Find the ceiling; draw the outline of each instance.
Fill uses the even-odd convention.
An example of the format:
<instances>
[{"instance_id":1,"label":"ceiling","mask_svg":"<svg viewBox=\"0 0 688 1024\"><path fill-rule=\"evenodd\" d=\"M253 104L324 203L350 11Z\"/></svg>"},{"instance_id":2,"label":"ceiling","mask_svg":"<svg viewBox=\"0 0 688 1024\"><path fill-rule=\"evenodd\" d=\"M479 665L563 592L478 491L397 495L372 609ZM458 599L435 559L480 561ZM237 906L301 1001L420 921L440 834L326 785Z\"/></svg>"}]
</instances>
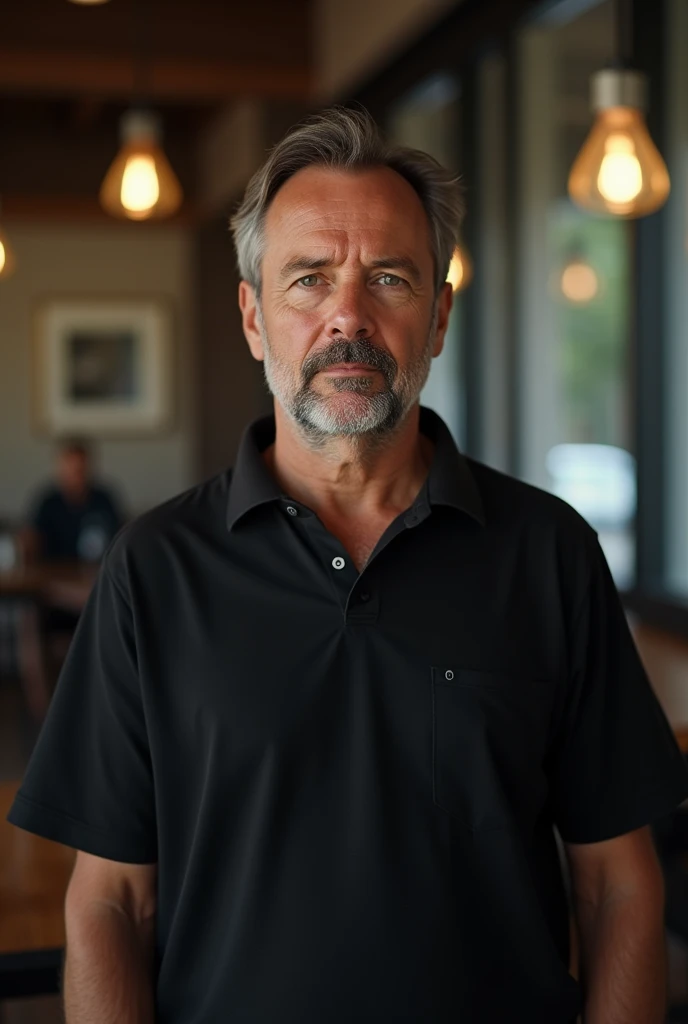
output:
<instances>
[{"instance_id":1,"label":"ceiling","mask_svg":"<svg viewBox=\"0 0 688 1024\"><path fill-rule=\"evenodd\" d=\"M272 106L306 104L311 90L311 0L115 0L91 7L62 0L22 0L0 3L0 192L6 217L19 210L74 207L81 199L95 209L96 190L117 149L119 116L135 100L154 106L163 116L165 148L187 194L194 195L194 147L198 132L221 107L238 98L257 98Z\"/></svg>"}]
</instances>

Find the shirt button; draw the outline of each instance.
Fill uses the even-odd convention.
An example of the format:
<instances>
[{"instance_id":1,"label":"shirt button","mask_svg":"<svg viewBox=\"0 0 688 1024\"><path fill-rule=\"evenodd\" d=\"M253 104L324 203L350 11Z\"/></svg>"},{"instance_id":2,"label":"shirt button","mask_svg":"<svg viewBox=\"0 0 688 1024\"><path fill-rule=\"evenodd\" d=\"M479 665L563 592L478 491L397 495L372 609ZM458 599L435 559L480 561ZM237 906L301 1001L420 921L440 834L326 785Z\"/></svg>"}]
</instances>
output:
<instances>
[{"instance_id":1,"label":"shirt button","mask_svg":"<svg viewBox=\"0 0 688 1024\"><path fill-rule=\"evenodd\" d=\"M332 561L332 566L336 569L342 569L345 565L345 560L340 556L336 556Z\"/></svg>"},{"instance_id":2,"label":"shirt button","mask_svg":"<svg viewBox=\"0 0 688 1024\"><path fill-rule=\"evenodd\" d=\"M370 598L370 594L367 592L362 592L360 595L360 600L363 602L367 602Z\"/></svg>"},{"instance_id":3,"label":"shirt button","mask_svg":"<svg viewBox=\"0 0 688 1024\"><path fill-rule=\"evenodd\" d=\"M292 506L287 506L287 511L290 515L295 516L299 515L297 509Z\"/></svg>"},{"instance_id":4,"label":"shirt button","mask_svg":"<svg viewBox=\"0 0 688 1024\"><path fill-rule=\"evenodd\" d=\"M454 672L451 670L447 670L445 673L445 678L448 680L452 680L454 677Z\"/></svg>"}]
</instances>

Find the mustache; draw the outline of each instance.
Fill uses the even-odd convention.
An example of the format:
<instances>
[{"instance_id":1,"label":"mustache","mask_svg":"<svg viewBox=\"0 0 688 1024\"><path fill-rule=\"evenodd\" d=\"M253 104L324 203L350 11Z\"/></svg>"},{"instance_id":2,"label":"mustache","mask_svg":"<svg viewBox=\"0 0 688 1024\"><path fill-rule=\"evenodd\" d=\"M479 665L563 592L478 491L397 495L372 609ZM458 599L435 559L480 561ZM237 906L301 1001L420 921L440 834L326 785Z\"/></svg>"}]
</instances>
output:
<instances>
[{"instance_id":1,"label":"mustache","mask_svg":"<svg viewBox=\"0 0 688 1024\"><path fill-rule=\"evenodd\" d=\"M332 345L312 356L304 365L304 375L309 380L319 372L333 366L343 363L361 363L381 371L386 377L393 376L396 370L396 361L390 356L373 345L366 339L343 339L337 341Z\"/></svg>"}]
</instances>

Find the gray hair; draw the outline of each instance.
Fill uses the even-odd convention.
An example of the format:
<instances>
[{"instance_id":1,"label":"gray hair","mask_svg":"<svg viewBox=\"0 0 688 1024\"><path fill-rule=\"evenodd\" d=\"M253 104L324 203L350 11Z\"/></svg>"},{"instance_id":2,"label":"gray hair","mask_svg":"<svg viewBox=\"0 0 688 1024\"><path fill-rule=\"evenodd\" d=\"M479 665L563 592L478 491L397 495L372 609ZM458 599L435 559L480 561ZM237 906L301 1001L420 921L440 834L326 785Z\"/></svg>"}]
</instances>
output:
<instances>
[{"instance_id":1,"label":"gray hair","mask_svg":"<svg viewBox=\"0 0 688 1024\"><path fill-rule=\"evenodd\" d=\"M439 292L446 278L464 214L463 197L459 179L428 154L420 150L388 143L382 136L372 116L363 109L359 111L337 106L311 116L291 130L271 151L266 161L251 177L240 205L230 221L240 275L261 295L261 266L264 253L264 223L267 209L280 187L298 171L310 166L320 166L341 171L354 171L377 167L389 167L405 178L418 194L427 216L435 273L435 292Z\"/></svg>"}]
</instances>

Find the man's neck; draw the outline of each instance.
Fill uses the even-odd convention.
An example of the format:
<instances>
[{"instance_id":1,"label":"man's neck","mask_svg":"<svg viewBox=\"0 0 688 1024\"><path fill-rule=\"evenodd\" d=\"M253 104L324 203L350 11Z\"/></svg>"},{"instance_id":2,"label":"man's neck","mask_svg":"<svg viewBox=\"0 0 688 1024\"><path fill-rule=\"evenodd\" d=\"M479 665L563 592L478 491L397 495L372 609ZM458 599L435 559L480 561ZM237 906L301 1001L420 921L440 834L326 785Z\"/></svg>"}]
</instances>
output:
<instances>
[{"instance_id":1,"label":"man's neck","mask_svg":"<svg viewBox=\"0 0 688 1024\"><path fill-rule=\"evenodd\" d=\"M371 452L359 443L352 445L347 438L333 438L333 444L324 451L308 448L294 432L293 424L281 422L276 413L276 441L263 451L263 459L269 471L285 493L333 519L368 518L386 517L404 510L412 503L426 478L433 458L434 444L418 430L418 408L415 409L392 442Z\"/></svg>"},{"instance_id":2,"label":"man's neck","mask_svg":"<svg viewBox=\"0 0 688 1024\"><path fill-rule=\"evenodd\" d=\"M84 488L76 490L62 488L62 493L67 503L76 506L85 504L88 498L90 490L89 486Z\"/></svg>"}]
</instances>

